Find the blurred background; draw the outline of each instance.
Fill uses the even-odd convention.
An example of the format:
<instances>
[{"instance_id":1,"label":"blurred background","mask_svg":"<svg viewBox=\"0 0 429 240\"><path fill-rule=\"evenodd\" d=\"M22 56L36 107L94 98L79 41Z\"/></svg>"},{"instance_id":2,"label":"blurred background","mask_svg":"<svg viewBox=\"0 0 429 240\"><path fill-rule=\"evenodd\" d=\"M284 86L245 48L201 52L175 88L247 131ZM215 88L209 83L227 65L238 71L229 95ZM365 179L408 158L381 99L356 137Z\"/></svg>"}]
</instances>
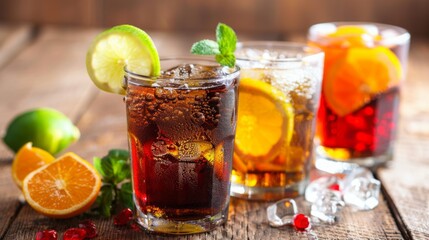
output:
<instances>
[{"instance_id":1,"label":"blurred background","mask_svg":"<svg viewBox=\"0 0 429 240\"><path fill-rule=\"evenodd\" d=\"M37 26L51 25L72 26L87 28L92 27L100 27L104 28L123 23L133 24L149 31L168 31L185 32L212 31L218 22L223 22L233 27L239 34L266 35L270 38L286 39L292 35L304 35L309 26L315 23L331 21L367 21L385 23L403 27L410 31L413 37L429 37L429 0L423 0L264 0L104 0L0 0L0 23L31 23Z\"/></svg>"}]
</instances>

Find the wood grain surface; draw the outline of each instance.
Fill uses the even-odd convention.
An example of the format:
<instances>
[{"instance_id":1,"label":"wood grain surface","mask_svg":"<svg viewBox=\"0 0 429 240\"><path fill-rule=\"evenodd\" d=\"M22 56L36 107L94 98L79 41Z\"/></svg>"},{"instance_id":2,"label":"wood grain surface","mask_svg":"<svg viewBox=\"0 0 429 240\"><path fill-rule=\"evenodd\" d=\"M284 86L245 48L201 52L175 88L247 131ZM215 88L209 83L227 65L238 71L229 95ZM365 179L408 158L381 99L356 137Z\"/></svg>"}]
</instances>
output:
<instances>
[{"instance_id":1,"label":"wood grain surface","mask_svg":"<svg viewBox=\"0 0 429 240\"><path fill-rule=\"evenodd\" d=\"M17 24L13 25L7 24L0 24L0 69L5 65L14 57L33 39L34 33L32 26L29 24Z\"/></svg>"},{"instance_id":2,"label":"wood grain surface","mask_svg":"<svg viewBox=\"0 0 429 240\"><path fill-rule=\"evenodd\" d=\"M389 168L379 169L378 176L383 183L388 199L394 203L394 210L399 217L398 221L404 228L405 234L415 239L429 239L429 180L429 104L428 97L429 83L428 79L429 75L429 44L425 41L419 39L412 42L411 46L408 77L404 85L402 94L400 128L395 146L395 151L394 160Z\"/></svg>"},{"instance_id":3,"label":"wood grain surface","mask_svg":"<svg viewBox=\"0 0 429 240\"><path fill-rule=\"evenodd\" d=\"M380 204L374 211L354 212L348 208L342 210L339 223L329 226L314 226L311 236L296 231L289 227L270 228L267 221L265 209L271 203L246 201L232 198L230 207L228 223L209 233L180 237L176 239L316 239L395 239L427 239L429 230L427 225L429 188L426 180L429 160L428 136L419 132L408 126L408 122L417 122L423 126L429 121L428 110L424 102L424 88L429 89L428 82L424 77L429 76L425 68L429 63L429 41L421 41L416 43L411 52L407 92L404 96L401 111L403 118L395 151L395 161L387 168L379 170L378 174L386 191L387 198L380 196ZM90 160L95 156L102 156L111 148L127 148L125 113L125 108L121 96L102 92L94 87L87 75L84 61L87 47L99 30L84 30L72 28L42 28L35 40L17 53L4 68L0 68L0 132L4 130L11 118L18 113L30 108L46 106L55 108L63 112L75 122L81 131L81 139L68 149ZM37 231L49 228L57 229L60 235L68 228L75 226L83 219L89 218L85 215L65 220L53 220L38 214L26 204L20 201L20 191L13 183L10 172L12 154L4 145L0 143L0 239L14 240L33 239ZM154 38L161 55L187 53L191 43L203 37L212 37L212 32L192 35L176 35L154 32L149 34ZM94 218L100 234L97 239L117 240L126 239L172 239L172 237L149 234L141 230L114 227L112 219ZM309 215L309 205L300 197L297 201L301 212ZM258 38L262 40L263 36L247 36L242 39ZM271 35L270 39L279 39L279 35Z\"/></svg>"}]
</instances>

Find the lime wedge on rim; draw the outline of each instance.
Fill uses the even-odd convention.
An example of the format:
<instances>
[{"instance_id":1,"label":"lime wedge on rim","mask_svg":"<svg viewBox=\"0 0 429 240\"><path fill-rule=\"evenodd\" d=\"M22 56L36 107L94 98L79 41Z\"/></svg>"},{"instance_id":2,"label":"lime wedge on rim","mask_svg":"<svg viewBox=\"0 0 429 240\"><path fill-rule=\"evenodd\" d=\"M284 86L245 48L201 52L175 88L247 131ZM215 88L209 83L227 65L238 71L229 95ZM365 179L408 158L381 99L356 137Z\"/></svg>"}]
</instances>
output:
<instances>
[{"instance_id":1,"label":"lime wedge on rim","mask_svg":"<svg viewBox=\"0 0 429 240\"><path fill-rule=\"evenodd\" d=\"M102 90L113 93L125 94L125 90L123 87L123 81L125 73L125 65L129 71L146 76L157 76L160 72L160 62L157 50L152 40L148 34L139 28L129 25L120 25L109 29L98 35L95 39L87 52L86 61L87 70L90 77L96 86Z\"/></svg>"}]
</instances>

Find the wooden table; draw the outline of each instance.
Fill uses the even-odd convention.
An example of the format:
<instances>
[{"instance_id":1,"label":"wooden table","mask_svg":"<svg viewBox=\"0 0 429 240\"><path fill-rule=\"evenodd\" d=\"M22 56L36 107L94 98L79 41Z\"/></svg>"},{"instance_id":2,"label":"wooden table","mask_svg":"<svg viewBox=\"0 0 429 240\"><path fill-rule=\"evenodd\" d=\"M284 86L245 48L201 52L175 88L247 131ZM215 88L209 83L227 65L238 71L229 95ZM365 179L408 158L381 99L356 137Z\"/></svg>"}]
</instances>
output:
<instances>
[{"instance_id":1,"label":"wooden table","mask_svg":"<svg viewBox=\"0 0 429 240\"><path fill-rule=\"evenodd\" d=\"M16 114L34 107L52 107L64 113L75 122L81 131L81 139L69 149L89 160L94 156L103 156L111 148L127 148L125 111L121 96L102 92L95 88L86 73L85 56L89 43L100 30L69 29L50 27L35 29L27 25L0 25L0 134L3 134L8 123ZM363 212L353 212L348 207L341 212L341 220L335 225L314 227L314 233L321 239L429 239L429 104L427 99L429 86L429 40L412 40L408 76L403 93L399 134L395 149L395 159L389 167L376 171L377 177L382 181L383 191L379 205L375 210ZM61 235L68 227L76 226L83 216L65 220L53 220L38 214L30 207L22 201L20 190L14 184L11 177L11 162L13 155L4 144L0 144L0 238L9 240L26 239L34 239L37 231L49 228L56 229ZM250 202L232 198L228 224L210 233L180 237L180 239L306 239L305 235L299 233L288 227L278 229L269 227L264 210L270 203L258 202ZM212 33L193 35L149 32L158 46L160 54L178 54L187 52L191 44L205 36L213 37ZM95 218L99 231L99 239L163 239L164 237L128 229L114 227L112 219ZM278 36L241 36L242 39L254 38L276 40L289 40L294 38ZM309 205L301 198L297 198L298 202L304 213L309 213Z\"/></svg>"}]
</instances>

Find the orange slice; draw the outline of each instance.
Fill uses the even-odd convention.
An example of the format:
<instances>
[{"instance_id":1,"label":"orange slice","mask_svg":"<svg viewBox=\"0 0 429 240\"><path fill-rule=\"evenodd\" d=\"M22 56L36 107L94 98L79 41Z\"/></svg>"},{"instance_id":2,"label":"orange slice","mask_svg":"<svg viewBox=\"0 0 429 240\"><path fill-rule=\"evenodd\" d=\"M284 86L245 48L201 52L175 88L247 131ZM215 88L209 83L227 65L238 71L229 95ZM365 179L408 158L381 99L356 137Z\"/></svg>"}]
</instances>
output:
<instances>
[{"instance_id":1,"label":"orange slice","mask_svg":"<svg viewBox=\"0 0 429 240\"><path fill-rule=\"evenodd\" d=\"M60 218L66 218L78 215L89 209L97 197L101 186L101 179L94 167L86 161L73 153L67 153L51 163L41 167L31 173L24 179L23 186L23 194L29 205L38 212L49 217Z\"/></svg>"},{"instance_id":2,"label":"orange slice","mask_svg":"<svg viewBox=\"0 0 429 240\"><path fill-rule=\"evenodd\" d=\"M279 152L282 144L288 143L292 137L293 127L293 109L291 104L287 103L285 94L267 83L259 80L248 78L242 78L240 82L237 126L235 142L235 150L239 157L238 159L242 159L246 161L253 161L255 160L268 162L273 160Z\"/></svg>"},{"instance_id":3,"label":"orange slice","mask_svg":"<svg viewBox=\"0 0 429 240\"><path fill-rule=\"evenodd\" d=\"M373 96L387 90L389 87L397 85L402 77L402 70L400 62L393 52L387 48L379 46L374 48L350 48L344 58L340 59L329 68L327 70L323 84L323 88L325 99L332 110L339 115L343 116L355 111L370 101Z\"/></svg>"},{"instance_id":4,"label":"orange slice","mask_svg":"<svg viewBox=\"0 0 429 240\"><path fill-rule=\"evenodd\" d=\"M358 46L363 47L368 46L372 46L375 40L379 40L380 36L375 32L371 32L367 27L355 25L344 25L342 26L338 26L335 32L327 35L330 39L329 46L333 46L345 48L352 47L356 47Z\"/></svg>"},{"instance_id":5,"label":"orange slice","mask_svg":"<svg viewBox=\"0 0 429 240\"><path fill-rule=\"evenodd\" d=\"M50 153L40 148L32 147L32 143L29 142L20 148L15 157L12 164L12 175L13 179L17 185L21 188L23 183L24 178L31 172L46 164L54 161L55 159Z\"/></svg>"}]
</instances>

